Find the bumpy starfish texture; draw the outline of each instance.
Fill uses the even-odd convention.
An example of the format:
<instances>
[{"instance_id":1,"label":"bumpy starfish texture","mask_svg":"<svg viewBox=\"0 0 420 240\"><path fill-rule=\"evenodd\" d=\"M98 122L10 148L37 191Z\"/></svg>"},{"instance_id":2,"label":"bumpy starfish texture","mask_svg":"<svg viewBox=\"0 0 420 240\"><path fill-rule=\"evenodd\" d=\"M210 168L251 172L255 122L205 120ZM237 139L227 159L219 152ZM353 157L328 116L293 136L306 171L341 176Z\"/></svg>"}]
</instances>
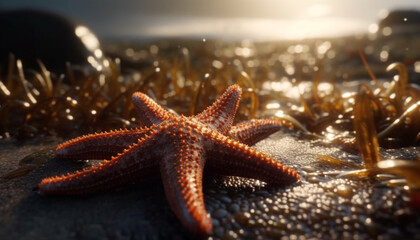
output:
<instances>
[{"instance_id":1,"label":"bumpy starfish texture","mask_svg":"<svg viewBox=\"0 0 420 240\"><path fill-rule=\"evenodd\" d=\"M244 122L231 127L237 108L240 99L241 89L236 85L229 88L213 105L202 113L191 118L214 127L215 124L221 127L215 129L224 134L234 139L251 146L275 132L281 129L283 126L281 121L273 119L261 119ZM109 159L135 143L144 135L145 129L135 129L125 130L117 130L89 135L73 139L58 146L57 151L57 157L65 159L76 159L80 160L95 159L99 160L104 159ZM166 110L153 100L146 95L140 92L135 92L132 98L140 123L145 126L157 125L166 120L176 117L174 114ZM230 131L226 132L227 128Z\"/></svg>"},{"instance_id":2,"label":"bumpy starfish texture","mask_svg":"<svg viewBox=\"0 0 420 240\"><path fill-rule=\"evenodd\" d=\"M264 139L283 128L283 124L280 120L272 119L255 119L246 122L240 123L234 126L232 126L228 134L232 138L248 145L251 146Z\"/></svg>"},{"instance_id":3,"label":"bumpy starfish texture","mask_svg":"<svg viewBox=\"0 0 420 240\"><path fill-rule=\"evenodd\" d=\"M228 127L223 128L216 128L219 132L248 145L253 145L261 140L278 131L284 126L281 121L273 119L258 119L241 123L231 127L229 130ZM214 103L213 106L193 118L198 121L205 123L220 121L229 121L227 126L231 126L237 109L237 107L233 108L233 106L237 106L240 100L241 90L238 86L234 85L227 90L225 94ZM149 126L154 123L158 124L173 117L173 114L161 107L155 102L143 93L138 92L133 95L133 101L141 123L145 126ZM151 116L153 117L146 118L143 116ZM151 118L153 121L147 120ZM227 117L229 119L223 119Z\"/></svg>"},{"instance_id":4,"label":"bumpy starfish texture","mask_svg":"<svg viewBox=\"0 0 420 240\"><path fill-rule=\"evenodd\" d=\"M202 179L204 168L219 174L239 176L258 179L272 184L285 185L295 182L300 178L296 171L287 167L270 157L228 136L231 129L231 135L244 140L244 142L252 142L251 138L262 135L257 131L251 131L252 127L259 128L270 125L275 126L278 122L255 121L232 128L232 124L238 105L242 89L235 85L229 88L222 97L210 107L201 113L192 117L179 116L169 113L143 94L137 93L133 95L133 100L137 110L144 117L140 120L148 126L139 129L114 131L88 135L71 140L60 145L57 149L57 156L62 158L77 159L110 159L105 161L97 166L75 173L43 179L39 185L41 192L48 194L81 194L95 192L117 187L135 181L155 176L161 176L166 196L171 208L186 228L191 232L199 235L208 234L212 228L211 221L205 209L202 190Z\"/></svg>"}]
</instances>

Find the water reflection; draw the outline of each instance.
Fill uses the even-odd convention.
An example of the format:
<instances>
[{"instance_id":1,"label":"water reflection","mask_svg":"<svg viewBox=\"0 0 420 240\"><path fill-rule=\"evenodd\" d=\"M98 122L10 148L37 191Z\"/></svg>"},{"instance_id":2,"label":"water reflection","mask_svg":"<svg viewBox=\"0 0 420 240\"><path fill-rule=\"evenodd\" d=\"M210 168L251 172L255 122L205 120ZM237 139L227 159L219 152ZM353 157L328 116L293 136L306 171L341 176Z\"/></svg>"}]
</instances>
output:
<instances>
[{"instance_id":1,"label":"water reflection","mask_svg":"<svg viewBox=\"0 0 420 240\"><path fill-rule=\"evenodd\" d=\"M80 26L76 26L75 31L76 36L79 37L82 42L89 51L93 53L93 55L87 57L87 60L91 65L93 67L98 71L102 71L104 67L104 62L107 62L107 60L103 60L103 53L101 49L100 48L100 44L98 38L86 27L82 25L78 25ZM106 66L108 63L105 64Z\"/></svg>"}]
</instances>

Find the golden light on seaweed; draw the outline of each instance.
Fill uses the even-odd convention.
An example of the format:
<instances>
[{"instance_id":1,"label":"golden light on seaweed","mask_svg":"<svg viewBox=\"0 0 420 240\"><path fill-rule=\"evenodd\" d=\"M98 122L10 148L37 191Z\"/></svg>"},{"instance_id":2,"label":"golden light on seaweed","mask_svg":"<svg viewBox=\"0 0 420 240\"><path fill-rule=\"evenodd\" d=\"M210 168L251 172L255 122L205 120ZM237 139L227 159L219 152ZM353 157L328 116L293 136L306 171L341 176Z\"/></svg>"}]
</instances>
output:
<instances>
[{"instance_id":1,"label":"golden light on seaweed","mask_svg":"<svg viewBox=\"0 0 420 240\"><path fill-rule=\"evenodd\" d=\"M274 72L279 65L286 71L282 61L293 63L297 50L306 55L304 44L299 48L293 47L293 53L285 55L274 54L275 61L260 61L257 50L249 54L230 52L231 46L221 47L212 46L210 40L200 43L206 45L215 55L203 52L199 63L193 61L197 56L191 56L192 50L182 46L175 54L163 57L159 55L162 51L156 44L142 54L153 60L150 65L128 74L122 73L119 59L108 59L108 71L91 74L85 74L76 67L68 64L66 75L57 76L49 72L40 61L38 71L25 71L23 63L11 57L8 70L0 83L0 123L1 135L5 137L12 135L21 138L29 138L35 135L57 135L66 137L70 134L84 133L122 127L134 127L139 125L129 99L133 91L143 91L171 111L188 115L200 111L202 107L208 105L230 84L237 83L244 89L244 97L238 112L236 121L264 117L276 118L282 121L285 127L302 132L304 136L318 141L359 151L364 164L360 166L327 156L316 156L319 161L356 170L355 171L336 173L339 177L368 177L384 173L392 173L380 166L379 146L391 146L395 147L412 146L417 144L417 135L420 131L419 117L420 93L418 89L408 84L408 75L404 64L396 63L391 65L385 70L390 71L397 70L397 77L386 84L379 82L371 72L373 83L357 82L359 91L351 91L342 86L341 82L325 81L324 64L313 62L305 62L310 68L307 73L312 75L313 80L309 82L296 79L297 73L290 77ZM19 171L3 177L12 177L24 174L34 166L24 164ZM371 71L362 53L361 58L367 70ZM240 44L238 48L249 48L253 46ZM133 50L133 56L138 52Z\"/></svg>"},{"instance_id":2,"label":"golden light on seaweed","mask_svg":"<svg viewBox=\"0 0 420 240\"><path fill-rule=\"evenodd\" d=\"M337 142L340 134L334 135L339 125L346 125L345 132L349 137L352 129L350 120L358 93L343 90L337 84L323 82L322 77L322 64L314 67L312 84L308 85L303 82L299 83L294 79L282 78L282 81L270 81L270 65L264 66L268 72L263 75L257 76L254 68L249 68L246 59L235 59L233 66L229 64L230 59L223 57L216 60L209 59L208 64L209 68L198 70L192 67L189 50L182 47L180 58L176 57L169 60L159 58L153 62L153 67L131 75L123 75L120 71L119 60L110 61L109 73L101 73L85 76L70 65L67 66L67 75L55 77L39 61L39 73L32 73L28 78L24 73L22 63L11 58L8 73L0 86L1 96L4 103L2 108L3 116L8 116L8 105L20 105L32 111L25 118L25 124L38 124L35 119L37 114L59 117L64 113L65 119L69 116L65 109L71 109L73 118L79 114L78 121L89 123L86 131L98 122L101 129L105 122L113 123L120 122L123 126L136 124L131 105L124 105L130 92L137 90L146 92L158 100L166 102L169 109L174 108L178 112L191 114L198 111L200 106L208 104L210 96L216 96L219 91L224 88L227 82L240 84L244 90L244 106L239 119L257 118L267 110L274 111L272 117L279 116L275 111L281 111L281 118L293 119L288 122L300 129L305 129L309 132L323 135L332 142ZM379 143L394 137L392 130L408 118L416 118L415 110L419 99L416 89L407 85L407 74L403 64L392 64L387 70L398 70L398 76L388 86L386 92L371 72L372 77L379 92L367 86L362 88L369 93L371 101L376 108L374 116ZM108 120L104 117L121 108L122 115L115 115ZM149 50L152 57L158 53L155 46ZM298 102L289 92L297 91ZM5 121L9 117L3 117L2 128L7 129ZM370 73L369 67L361 53L361 58ZM65 100L68 96L72 96L72 101ZM399 141L411 140L413 144L413 137ZM279 86L284 86L280 91L276 90ZM264 91L264 97L260 96L260 91ZM165 82L167 77L170 81L169 85ZM284 99L288 104L280 104ZM217 60L217 67L212 66ZM62 88L68 84L70 88ZM155 71L157 65L160 71ZM18 79L17 83L11 79ZM271 101L270 105L264 104Z\"/></svg>"},{"instance_id":3,"label":"golden light on seaweed","mask_svg":"<svg viewBox=\"0 0 420 240\"><path fill-rule=\"evenodd\" d=\"M355 100L354 113L354 127L356 135L356 140L358 144L358 147L366 168L372 168L376 163L380 161L378 139L377 141L376 127L374 121L373 112L378 110L378 106L373 105L375 104L371 99L374 95L366 85L361 85L360 89L357 95Z\"/></svg>"}]
</instances>

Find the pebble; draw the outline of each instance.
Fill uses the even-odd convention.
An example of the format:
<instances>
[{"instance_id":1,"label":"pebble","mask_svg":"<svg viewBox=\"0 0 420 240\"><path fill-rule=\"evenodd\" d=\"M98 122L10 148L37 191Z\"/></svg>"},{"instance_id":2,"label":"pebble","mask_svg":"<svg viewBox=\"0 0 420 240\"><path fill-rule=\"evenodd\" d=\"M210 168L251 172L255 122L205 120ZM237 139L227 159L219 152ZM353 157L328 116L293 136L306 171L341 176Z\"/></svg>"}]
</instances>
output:
<instances>
[{"instance_id":1,"label":"pebble","mask_svg":"<svg viewBox=\"0 0 420 240\"><path fill-rule=\"evenodd\" d=\"M233 240L238 239L238 234L231 230L230 230L226 232L225 232L224 236L221 238L224 240Z\"/></svg>"},{"instance_id":2,"label":"pebble","mask_svg":"<svg viewBox=\"0 0 420 240\"><path fill-rule=\"evenodd\" d=\"M335 192L340 196L346 198L351 198L353 195L353 190L350 186L342 184L341 184L339 185L338 185L334 191Z\"/></svg>"},{"instance_id":3,"label":"pebble","mask_svg":"<svg viewBox=\"0 0 420 240\"><path fill-rule=\"evenodd\" d=\"M224 196L223 196L219 198L219 200L225 203L230 204L232 201L233 200L228 197Z\"/></svg>"},{"instance_id":4,"label":"pebble","mask_svg":"<svg viewBox=\"0 0 420 240\"><path fill-rule=\"evenodd\" d=\"M229 215L229 213L224 209L220 208L218 209L217 209L212 213L212 217L217 218L223 218Z\"/></svg>"},{"instance_id":5,"label":"pebble","mask_svg":"<svg viewBox=\"0 0 420 240\"><path fill-rule=\"evenodd\" d=\"M90 225L83 226L79 233L80 239L93 240L106 239L106 235L105 231L101 225L97 224L88 224Z\"/></svg>"},{"instance_id":6,"label":"pebble","mask_svg":"<svg viewBox=\"0 0 420 240\"><path fill-rule=\"evenodd\" d=\"M229 207L230 211L233 213L235 213L239 211L240 210L240 206L239 205L234 203L235 204L231 204Z\"/></svg>"},{"instance_id":7,"label":"pebble","mask_svg":"<svg viewBox=\"0 0 420 240\"><path fill-rule=\"evenodd\" d=\"M217 219L212 218L211 220L212 222L213 227L217 227L220 226L220 221Z\"/></svg>"},{"instance_id":8,"label":"pebble","mask_svg":"<svg viewBox=\"0 0 420 240\"><path fill-rule=\"evenodd\" d=\"M249 221L251 216L249 212L238 212L234 214L234 219L241 224L244 225L248 224L248 220Z\"/></svg>"}]
</instances>

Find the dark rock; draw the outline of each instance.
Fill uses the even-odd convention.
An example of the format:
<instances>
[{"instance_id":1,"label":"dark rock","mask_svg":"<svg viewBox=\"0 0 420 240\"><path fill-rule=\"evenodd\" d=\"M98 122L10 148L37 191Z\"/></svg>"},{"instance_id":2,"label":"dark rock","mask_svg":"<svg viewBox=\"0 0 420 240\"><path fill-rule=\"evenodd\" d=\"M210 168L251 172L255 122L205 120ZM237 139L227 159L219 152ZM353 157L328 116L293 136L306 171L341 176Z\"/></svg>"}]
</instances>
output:
<instances>
[{"instance_id":1,"label":"dark rock","mask_svg":"<svg viewBox=\"0 0 420 240\"><path fill-rule=\"evenodd\" d=\"M25 67L38 69L37 59L41 60L50 71L60 73L64 72L66 61L76 65L87 66L93 69L99 70L103 68L103 54L97 37L86 27L74 21L68 19L60 15L44 11L29 9L0 11L0 27L2 36L0 39L0 65L2 69L6 69L9 61L10 54L14 54L17 59L21 59Z\"/></svg>"},{"instance_id":2,"label":"dark rock","mask_svg":"<svg viewBox=\"0 0 420 240\"><path fill-rule=\"evenodd\" d=\"M384 18L379 22L379 28L392 27L400 27L406 25L415 25L420 24L420 13L419 11L411 10L396 10L391 12Z\"/></svg>"},{"instance_id":3,"label":"dark rock","mask_svg":"<svg viewBox=\"0 0 420 240\"><path fill-rule=\"evenodd\" d=\"M106 235L105 231L101 225L97 224L90 224L88 225L84 225L80 231L79 236L82 239L90 240L94 240L98 239L98 240L102 239L106 239Z\"/></svg>"},{"instance_id":4,"label":"dark rock","mask_svg":"<svg viewBox=\"0 0 420 240\"><path fill-rule=\"evenodd\" d=\"M230 214L224 209L220 209L220 208L218 209L212 213L212 217L217 218L217 219L222 218Z\"/></svg>"}]
</instances>

